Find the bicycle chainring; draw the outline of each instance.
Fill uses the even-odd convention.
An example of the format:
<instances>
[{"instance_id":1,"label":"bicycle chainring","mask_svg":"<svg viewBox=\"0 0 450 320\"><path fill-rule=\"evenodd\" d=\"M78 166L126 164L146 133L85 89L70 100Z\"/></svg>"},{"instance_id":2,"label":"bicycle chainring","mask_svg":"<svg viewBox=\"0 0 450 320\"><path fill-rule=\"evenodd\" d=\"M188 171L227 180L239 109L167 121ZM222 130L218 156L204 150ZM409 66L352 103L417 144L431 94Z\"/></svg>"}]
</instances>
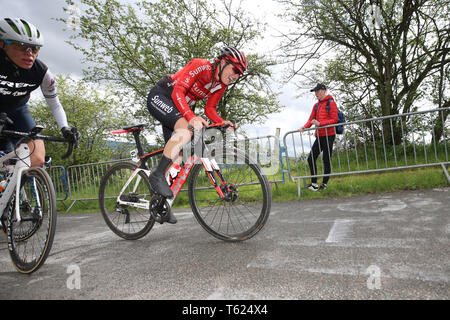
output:
<instances>
[{"instance_id":1,"label":"bicycle chainring","mask_svg":"<svg viewBox=\"0 0 450 320\"><path fill-rule=\"evenodd\" d=\"M169 213L170 211L170 207L168 203L165 198L160 195L156 194L154 195L153 195L150 201L150 214L155 221L161 224L168 221L170 217Z\"/></svg>"}]
</instances>

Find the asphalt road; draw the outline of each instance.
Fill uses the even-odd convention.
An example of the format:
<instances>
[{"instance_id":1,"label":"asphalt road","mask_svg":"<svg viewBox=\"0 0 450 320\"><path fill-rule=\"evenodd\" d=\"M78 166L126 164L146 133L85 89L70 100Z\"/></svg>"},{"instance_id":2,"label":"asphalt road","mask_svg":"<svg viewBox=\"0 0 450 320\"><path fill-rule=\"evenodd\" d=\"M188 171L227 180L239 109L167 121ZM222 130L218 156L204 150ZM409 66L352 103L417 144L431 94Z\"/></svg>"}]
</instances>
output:
<instances>
[{"instance_id":1,"label":"asphalt road","mask_svg":"<svg viewBox=\"0 0 450 320\"><path fill-rule=\"evenodd\" d=\"M122 240L110 231L99 213L59 215L55 239L51 253L45 264L32 275L20 275L12 265L6 246L6 236L0 236L0 299L105 299L242 300L355 299L450 299L450 188L362 196L349 198L299 201L273 204L268 223L262 231L253 238L243 243L227 243L217 240L204 231L187 209L177 210L178 225L156 225L145 238L135 241Z\"/></svg>"}]
</instances>

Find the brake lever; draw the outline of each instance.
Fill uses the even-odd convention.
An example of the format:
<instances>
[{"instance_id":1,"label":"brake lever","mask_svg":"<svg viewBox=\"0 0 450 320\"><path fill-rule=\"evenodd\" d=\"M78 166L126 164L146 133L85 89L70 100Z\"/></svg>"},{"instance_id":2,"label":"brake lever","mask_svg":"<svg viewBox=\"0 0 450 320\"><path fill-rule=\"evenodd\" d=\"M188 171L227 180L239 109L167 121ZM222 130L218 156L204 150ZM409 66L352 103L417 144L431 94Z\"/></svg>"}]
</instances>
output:
<instances>
[{"instance_id":1,"label":"brake lever","mask_svg":"<svg viewBox=\"0 0 450 320\"><path fill-rule=\"evenodd\" d=\"M74 144L73 142L69 142L68 151L67 149L66 155L65 153L62 157L62 159L67 159L72 153L74 148Z\"/></svg>"},{"instance_id":2,"label":"brake lever","mask_svg":"<svg viewBox=\"0 0 450 320\"><path fill-rule=\"evenodd\" d=\"M74 143L74 147L76 150L79 146L79 141L81 137L81 134L79 132L76 127L72 127L71 130L74 135L76 138Z\"/></svg>"},{"instance_id":3,"label":"brake lever","mask_svg":"<svg viewBox=\"0 0 450 320\"><path fill-rule=\"evenodd\" d=\"M78 148L79 146L79 140L81 137L76 127L72 127L71 130L75 137L76 137L75 141L68 141L69 143L67 152L62 157L62 159L67 159L73 152L73 150Z\"/></svg>"}]
</instances>

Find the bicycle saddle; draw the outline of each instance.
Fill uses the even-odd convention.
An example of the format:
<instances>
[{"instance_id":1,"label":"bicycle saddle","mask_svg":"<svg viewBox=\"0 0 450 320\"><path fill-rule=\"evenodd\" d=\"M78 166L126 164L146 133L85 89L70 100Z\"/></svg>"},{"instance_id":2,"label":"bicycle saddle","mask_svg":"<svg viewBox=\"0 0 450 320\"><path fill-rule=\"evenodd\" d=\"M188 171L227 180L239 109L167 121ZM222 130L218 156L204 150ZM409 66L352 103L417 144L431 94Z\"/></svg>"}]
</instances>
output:
<instances>
[{"instance_id":1,"label":"bicycle saddle","mask_svg":"<svg viewBox=\"0 0 450 320\"><path fill-rule=\"evenodd\" d=\"M148 125L146 124L136 124L138 125L133 125L121 128L124 130L130 131L141 130Z\"/></svg>"}]
</instances>

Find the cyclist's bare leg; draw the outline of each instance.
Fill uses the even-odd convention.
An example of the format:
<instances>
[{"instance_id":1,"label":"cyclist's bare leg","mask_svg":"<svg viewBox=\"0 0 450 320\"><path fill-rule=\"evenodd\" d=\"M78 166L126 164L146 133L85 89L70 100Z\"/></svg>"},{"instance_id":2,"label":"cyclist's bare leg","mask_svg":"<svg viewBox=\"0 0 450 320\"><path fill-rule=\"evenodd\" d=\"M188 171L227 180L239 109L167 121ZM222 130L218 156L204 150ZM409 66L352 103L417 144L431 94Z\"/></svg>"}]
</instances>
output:
<instances>
[{"instance_id":1,"label":"cyclist's bare leg","mask_svg":"<svg viewBox=\"0 0 450 320\"><path fill-rule=\"evenodd\" d=\"M189 123L186 119L182 118L175 123L174 129L174 133L170 139L167 143L164 149L163 155L170 159L175 163L181 163L180 154L182 146L188 143L191 139L192 133L188 128Z\"/></svg>"},{"instance_id":2,"label":"cyclist's bare leg","mask_svg":"<svg viewBox=\"0 0 450 320\"><path fill-rule=\"evenodd\" d=\"M149 175L150 182L155 192L167 198L173 198L173 194L166 180L165 175L167 171L171 166L174 160L176 160L179 156L179 154L183 145L189 142L191 135L190 131L188 129L188 122L183 118L177 121L174 127L174 133L167 143L164 149L162 157L156 169Z\"/></svg>"},{"instance_id":3,"label":"cyclist's bare leg","mask_svg":"<svg viewBox=\"0 0 450 320\"><path fill-rule=\"evenodd\" d=\"M30 156L31 166L42 167L43 167L45 159L45 148L44 141L40 140L34 140L27 143L30 150Z\"/></svg>"},{"instance_id":4,"label":"cyclist's bare leg","mask_svg":"<svg viewBox=\"0 0 450 320\"><path fill-rule=\"evenodd\" d=\"M172 198L173 194L165 178L165 174L172 164L174 160L178 158L183 145L187 144L190 140L193 133L188 128L189 124L196 130L200 130L204 125L208 125L207 121L200 117L194 117L189 122L183 118L179 119L175 124L174 129L174 133L165 146L161 160L156 169L149 175L150 182L157 193L167 198Z\"/></svg>"}]
</instances>

